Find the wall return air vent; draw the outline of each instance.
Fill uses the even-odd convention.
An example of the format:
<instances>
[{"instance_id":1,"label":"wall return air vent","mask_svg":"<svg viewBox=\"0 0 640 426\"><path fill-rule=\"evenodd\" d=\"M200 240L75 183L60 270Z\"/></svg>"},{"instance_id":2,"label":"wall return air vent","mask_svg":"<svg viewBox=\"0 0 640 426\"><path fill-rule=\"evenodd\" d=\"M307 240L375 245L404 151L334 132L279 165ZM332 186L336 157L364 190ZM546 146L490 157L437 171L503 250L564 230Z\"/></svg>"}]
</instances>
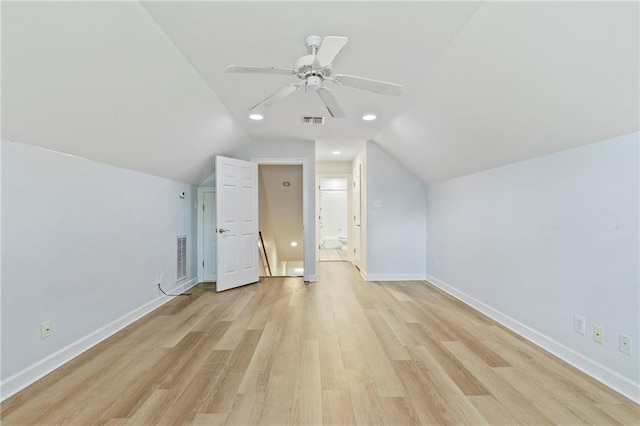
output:
<instances>
[{"instance_id":1,"label":"wall return air vent","mask_svg":"<svg viewBox=\"0 0 640 426\"><path fill-rule=\"evenodd\" d=\"M187 248L186 245L187 241L187 236L177 236L177 244L176 251L177 255L176 276L176 281L186 279L187 275L186 252Z\"/></svg>"},{"instance_id":2,"label":"wall return air vent","mask_svg":"<svg viewBox=\"0 0 640 426\"><path fill-rule=\"evenodd\" d=\"M320 125L324 124L324 117L320 116L315 116L317 117L311 116L303 116L302 118L303 124L308 125Z\"/></svg>"}]
</instances>

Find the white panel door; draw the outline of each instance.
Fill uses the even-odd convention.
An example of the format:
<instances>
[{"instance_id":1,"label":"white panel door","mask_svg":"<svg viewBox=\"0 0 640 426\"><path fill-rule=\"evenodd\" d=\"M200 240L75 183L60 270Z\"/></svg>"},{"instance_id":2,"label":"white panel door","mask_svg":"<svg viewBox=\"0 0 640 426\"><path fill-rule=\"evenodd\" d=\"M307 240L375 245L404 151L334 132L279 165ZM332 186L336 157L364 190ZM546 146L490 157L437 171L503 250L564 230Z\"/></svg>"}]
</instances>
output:
<instances>
[{"instance_id":1,"label":"white panel door","mask_svg":"<svg viewBox=\"0 0 640 426\"><path fill-rule=\"evenodd\" d=\"M250 162L224 157L216 156L216 192L217 196L216 209L218 231L217 236L217 276L216 291L222 291L258 281L258 260L257 256L258 222L257 164Z\"/></svg>"},{"instance_id":2,"label":"white panel door","mask_svg":"<svg viewBox=\"0 0 640 426\"><path fill-rule=\"evenodd\" d=\"M203 257L203 261L202 265L203 271L203 281L208 282L216 281L217 247L216 209L216 203L215 192L212 190L203 192L203 237L202 241L203 245L202 249Z\"/></svg>"}]
</instances>

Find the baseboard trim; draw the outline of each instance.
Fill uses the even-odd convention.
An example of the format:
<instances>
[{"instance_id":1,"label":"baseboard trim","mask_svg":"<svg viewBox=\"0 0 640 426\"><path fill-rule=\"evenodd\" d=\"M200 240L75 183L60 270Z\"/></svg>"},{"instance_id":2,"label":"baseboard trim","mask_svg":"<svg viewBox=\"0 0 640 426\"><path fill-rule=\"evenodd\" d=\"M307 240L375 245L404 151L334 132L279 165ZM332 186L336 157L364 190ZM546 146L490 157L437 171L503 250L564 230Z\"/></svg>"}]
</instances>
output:
<instances>
[{"instance_id":1,"label":"baseboard trim","mask_svg":"<svg viewBox=\"0 0 640 426\"><path fill-rule=\"evenodd\" d=\"M65 364L89 349L161 306L174 298L162 295L139 307L119 318L84 337L72 343L56 352L9 377L0 384L0 401L3 401ZM170 290L173 293L179 294L194 286L199 282L197 278L194 278Z\"/></svg>"},{"instance_id":2,"label":"baseboard trim","mask_svg":"<svg viewBox=\"0 0 640 426\"><path fill-rule=\"evenodd\" d=\"M433 276L427 274L426 281L489 317L547 351L568 363L586 374L636 403L640 404L640 384L634 382L603 365L537 331L525 325L505 314L446 283Z\"/></svg>"},{"instance_id":3,"label":"baseboard trim","mask_svg":"<svg viewBox=\"0 0 640 426\"><path fill-rule=\"evenodd\" d=\"M426 278L426 274L366 274L366 281L424 281Z\"/></svg>"},{"instance_id":4,"label":"baseboard trim","mask_svg":"<svg viewBox=\"0 0 640 426\"><path fill-rule=\"evenodd\" d=\"M363 279L363 280L368 281L367 274L367 272L363 269L359 269L360 274Z\"/></svg>"}]
</instances>

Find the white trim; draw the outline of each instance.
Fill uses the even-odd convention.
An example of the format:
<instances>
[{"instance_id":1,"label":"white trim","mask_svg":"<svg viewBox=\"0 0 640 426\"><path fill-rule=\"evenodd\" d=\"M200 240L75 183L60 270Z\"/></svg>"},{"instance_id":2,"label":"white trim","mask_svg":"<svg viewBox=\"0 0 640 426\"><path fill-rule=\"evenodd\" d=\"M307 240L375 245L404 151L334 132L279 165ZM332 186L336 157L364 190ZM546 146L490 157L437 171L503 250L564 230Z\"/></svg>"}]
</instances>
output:
<instances>
[{"instance_id":1,"label":"white trim","mask_svg":"<svg viewBox=\"0 0 640 426\"><path fill-rule=\"evenodd\" d=\"M367 274L365 270L363 269L358 268L361 276L365 281L369 281L367 277Z\"/></svg>"},{"instance_id":2,"label":"white trim","mask_svg":"<svg viewBox=\"0 0 640 426\"><path fill-rule=\"evenodd\" d=\"M204 230L204 217L202 207L204 203L204 193L216 193L215 187L198 187L197 190L197 229L197 274L199 282L215 282L215 280L205 280L203 273L204 247L204 240L203 236Z\"/></svg>"},{"instance_id":3,"label":"white trim","mask_svg":"<svg viewBox=\"0 0 640 426\"><path fill-rule=\"evenodd\" d=\"M311 274L308 276L308 280L305 281L309 282L317 282L317 275L315 274Z\"/></svg>"},{"instance_id":4,"label":"white trim","mask_svg":"<svg viewBox=\"0 0 640 426\"><path fill-rule=\"evenodd\" d=\"M203 222L203 215L202 208L204 201L203 188L198 187L197 190L197 253L197 276L199 281L202 282L203 280L203 270L202 266L203 260L203 228L204 230Z\"/></svg>"},{"instance_id":5,"label":"white trim","mask_svg":"<svg viewBox=\"0 0 640 426\"><path fill-rule=\"evenodd\" d=\"M525 325L479 300L432 276L427 273L427 281L452 296L484 314L545 350L556 356L617 392L635 402L640 404L640 383L635 383L627 378L601 364L541 333Z\"/></svg>"},{"instance_id":6,"label":"white trim","mask_svg":"<svg viewBox=\"0 0 640 426\"><path fill-rule=\"evenodd\" d=\"M354 225L352 218L353 214L353 173L320 173L316 172L315 192L316 208L316 213L314 219L316 226L316 243L315 245L316 261L320 261L320 249L319 247L321 243L320 228L318 225L320 213L320 192L319 188L320 184L320 179L325 178L343 178L347 179L347 259L350 263L354 263L352 252L354 233Z\"/></svg>"},{"instance_id":7,"label":"white trim","mask_svg":"<svg viewBox=\"0 0 640 426\"><path fill-rule=\"evenodd\" d=\"M365 274L367 281L424 281L427 275L418 273L419 274Z\"/></svg>"},{"instance_id":8,"label":"white trim","mask_svg":"<svg viewBox=\"0 0 640 426\"><path fill-rule=\"evenodd\" d=\"M0 400L5 400L76 357L149 313L173 299L173 298L162 295L139 307L108 324L39 361L9 377L0 384ZM198 284L198 278L194 278L172 289L171 292L181 293Z\"/></svg>"},{"instance_id":9,"label":"white trim","mask_svg":"<svg viewBox=\"0 0 640 426\"><path fill-rule=\"evenodd\" d=\"M310 267L315 265L315 248L309 243L313 240L312 235L312 230L315 234L315 222L311 227L308 220L310 193L309 195L308 184L311 178L309 175L309 163L307 158L270 158L252 157L250 161L262 165L302 165L303 209L303 243L304 245L303 260L304 271L303 280L307 282L316 281L312 278L316 276L309 273Z\"/></svg>"}]
</instances>

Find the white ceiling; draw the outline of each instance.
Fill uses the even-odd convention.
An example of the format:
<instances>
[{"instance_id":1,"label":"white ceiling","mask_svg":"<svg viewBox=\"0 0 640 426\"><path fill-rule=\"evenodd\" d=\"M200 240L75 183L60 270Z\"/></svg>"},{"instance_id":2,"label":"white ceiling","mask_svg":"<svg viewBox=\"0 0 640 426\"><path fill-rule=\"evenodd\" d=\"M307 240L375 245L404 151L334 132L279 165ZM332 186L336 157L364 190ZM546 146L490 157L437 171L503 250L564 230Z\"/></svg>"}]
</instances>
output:
<instances>
[{"instance_id":1,"label":"white ceiling","mask_svg":"<svg viewBox=\"0 0 640 426\"><path fill-rule=\"evenodd\" d=\"M288 83L299 81L295 76L224 74L226 65L266 65L292 67L297 58L308 53L303 39L310 34L347 36L350 41L334 62L334 72L360 76L404 85L406 93L410 93L420 86L426 72L434 66L446 47L478 8L479 2L424 3L294 2L144 2L146 8L231 112L234 117L255 139L316 139L317 161L343 161L352 159L364 141L373 139L389 122L407 99L385 96L325 82L347 115L345 119L332 119L316 94L299 91L269 109L263 121L256 122L247 118L250 108ZM327 116L324 126L304 126L301 121L302 115ZM366 123L361 118L364 113L376 113L378 120ZM332 150L342 151L340 156L331 155Z\"/></svg>"},{"instance_id":2,"label":"white ceiling","mask_svg":"<svg viewBox=\"0 0 640 426\"><path fill-rule=\"evenodd\" d=\"M144 4L107 2L31 3L2 3L2 136L196 184L211 173L213 154L230 154L249 139L316 139L318 161L350 161L365 140L374 140L426 182L458 176L638 130L640 112L638 106L638 2L266 2L153 2ZM304 36L311 34L348 36L350 41L334 64L334 71L404 84L406 92L398 99L344 87L329 86L348 116L341 120L328 118L323 127L303 127L300 115L326 115L324 108L314 94L297 93L271 109L263 122L252 122L247 117L249 108L295 78L284 76L223 74L228 64L292 66L296 58L305 53ZM367 123L359 119L364 112L375 112L380 119ZM341 157L329 155L335 149L342 151Z\"/></svg>"}]
</instances>

